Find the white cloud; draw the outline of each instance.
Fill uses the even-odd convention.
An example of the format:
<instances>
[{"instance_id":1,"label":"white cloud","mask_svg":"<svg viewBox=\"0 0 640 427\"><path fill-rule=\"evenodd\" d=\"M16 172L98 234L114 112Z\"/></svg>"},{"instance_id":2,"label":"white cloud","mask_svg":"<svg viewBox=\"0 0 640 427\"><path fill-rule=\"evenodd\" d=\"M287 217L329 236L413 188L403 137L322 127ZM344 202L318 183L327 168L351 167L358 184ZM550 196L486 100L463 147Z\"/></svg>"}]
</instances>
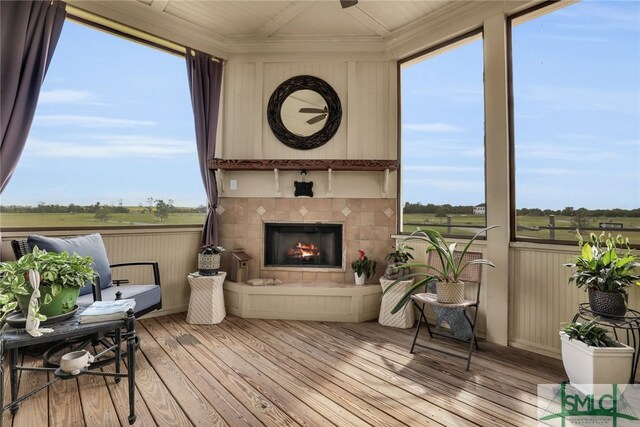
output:
<instances>
[{"instance_id":1,"label":"white cloud","mask_svg":"<svg viewBox=\"0 0 640 427\"><path fill-rule=\"evenodd\" d=\"M412 130L422 132L459 132L464 131L464 129L454 125L445 123L424 123L422 124L405 124L401 127L406 130Z\"/></svg>"},{"instance_id":2,"label":"white cloud","mask_svg":"<svg viewBox=\"0 0 640 427\"><path fill-rule=\"evenodd\" d=\"M37 139L30 139L27 143L27 147L31 152L33 156L57 158L111 159L118 158L143 157L147 158L152 157L168 158L179 155L195 154L196 150L194 141L131 135L123 135L121 136L105 136L97 141L89 141L81 143L75 142L45 141Z\"/></svg>"},{"instance_id":3,"label":"white cloud","mask_svg":"<svg viewBox=\"0 0 640 427\"><path fill-rule=\"evenodd\" d=\"M99 127L122 127L145 126L154 126L156 123L152 121L114 118L95 116L69 115L38 115L35 117L35 121L38 125L61 126L71 126L92 128Z\"/></svg>"},{"instance_id":4,"label":"white cloud","mask_svg":"<svg viewBox=\"0 0 640 427\"><path fill-rule=\"evenodd\" d=\"M414 179L403 179L403 186L421 187L427 190L430 188L437 189L438 192L448 191L462 193L472 193L477 194L480 196L484 194L484 181L455 180L443 178L444 179L419 178Z\"/></svg>"},{"instance_id":5,"label":"white cloud","mask_svg":"<svg viewBox=\"0 0 640 427\"><path fill-rule=\"evenodd\" d=\"M448 166L421 165L409 165L402 168L406 172L410 171L421 172L451 173L483 172L483 168L477 167Z\"/></svg>"},{"instance_id":6,"label":"white cloud","mask_svg":"<svg viewBox=\"0 0 640 427\"><path fill-rule=\"evenodd\" d=\"M639 93L630 90L618 91L585 87L571 87L532 85L516 88L515 99L534 101L538 113L560 112L565 117L567 111L608 112L615 112L626 114L638 115L640 111L638 101ZM537 114L530 111L528 114ZM524 117L517 114L516 117Z\"/></svg>"},{"instance_id":7,"label":"white cloud","mask_svg":"<svg viewBox=\"0 0 640 427\"><path fill-rule=\"evenodd\" d=\"M107 105L107 104L95 101L95 96L90 91L79 90L62 89L58 90L41 91L38 102L40 104L71 104L94 105Z\"/></svg>"},{"instance_id":8,"label":"white cloud","mask_svg":"<svg viewBox=\"0 0 640 427\"><path fill-rule=\"evenodd\" d=\"M516 169L516 173L522 173L534 175L558 176L578 174L581 172L579 171L560 168L540 168L522 167Z\"/></svg>"}]
</instances>

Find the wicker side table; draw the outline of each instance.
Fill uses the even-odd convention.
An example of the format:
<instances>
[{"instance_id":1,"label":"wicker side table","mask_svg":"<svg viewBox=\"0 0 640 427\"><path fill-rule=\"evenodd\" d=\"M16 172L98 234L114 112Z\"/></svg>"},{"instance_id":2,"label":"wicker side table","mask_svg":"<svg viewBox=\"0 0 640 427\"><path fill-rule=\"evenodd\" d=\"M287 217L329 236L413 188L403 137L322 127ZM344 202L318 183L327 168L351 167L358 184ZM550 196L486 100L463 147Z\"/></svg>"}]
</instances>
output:
<instances>
[{"instance_id":1,"label":"wicker side table","mask_svg":"<svg viewBox=\"0 0 640 427\"><path fill-rule=\"evenodd\" d=\"M194 272L187 277L191 288L191 292L187 318L187 323L192 324L218 324L225 318L226 314L223 291L223 286L226 275L226 272L220 272L214 276L202 276Z\"/></svg>"},{"instance_id":2,"label":"wicker side table","mask_svg":"<svg viewBox=\"0 0 640 427\"><path fill-rule=\"evenodd\" d=\"M407 329L413 327L415 320L412 304L408 303L403 309L392 315L391 311L396 304L400 301L400 299L414 282L413 280L402 281L395 285L387 294L383 295L381 305L379 317L379 323L385 326ZM380 283L384 292L386 288L394 282L394 280L388 280L380 277Z\"/></svg>"}]
</instances>

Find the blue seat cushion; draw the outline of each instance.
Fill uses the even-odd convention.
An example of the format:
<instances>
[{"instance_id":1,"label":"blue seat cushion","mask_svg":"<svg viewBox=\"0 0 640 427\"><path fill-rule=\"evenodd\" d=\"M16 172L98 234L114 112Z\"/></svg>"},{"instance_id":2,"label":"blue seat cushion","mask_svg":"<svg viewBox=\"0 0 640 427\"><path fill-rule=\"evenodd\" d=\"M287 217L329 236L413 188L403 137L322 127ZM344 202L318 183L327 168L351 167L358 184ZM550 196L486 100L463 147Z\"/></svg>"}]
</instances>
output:
<instances>
[{"instance_id":1,"label":"blue seat cushion","mask_svg":"<svg viewBox=\"0 0 640 427\"><path fill-rule=\"evenodd\" d=\"M161 302L161 290L160 286L150 284L152 285L133 285L113 286L107 289L102 290L102 301L111 301L116 299L116 294L119 290L122 294L121 299L127 299L131 298L136 301L136 305L134 309L136 313L144 310ZM77 305L90 305L93 301L93 295L89 294L80 296L77 301Z\"/></svg>"},{"instance_id":2,"label":"blue seat cushion","mask_svg":"<svg viewBox=\"0 0 640 427\"><path fill-rule=\"evenodd\" d=\"M100 285L101 289L109 288L112 284L112 279L111 270L104 243L99 233L89 235L65 238L55 238L36 235L28 235L27 242L32 249L37 246L41 250L45 250L48 252L67 252L70 254L76 254L83 257L87 256L92 257L93 261L92 267L99 277ZM91 286L85 286L80 289L80 295L92 294Z\"/></svg>"}]
</instances>

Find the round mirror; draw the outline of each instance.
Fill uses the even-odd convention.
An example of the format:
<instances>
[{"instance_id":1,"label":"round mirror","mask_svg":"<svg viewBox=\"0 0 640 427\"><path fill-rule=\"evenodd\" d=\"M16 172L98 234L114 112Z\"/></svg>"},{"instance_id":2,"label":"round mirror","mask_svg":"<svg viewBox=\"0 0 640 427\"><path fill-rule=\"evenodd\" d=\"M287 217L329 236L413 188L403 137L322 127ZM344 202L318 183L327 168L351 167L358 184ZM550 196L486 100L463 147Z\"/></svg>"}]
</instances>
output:
<instances>
[{"instance_id":1,"label":"round mirror","mask_svg":"<svg viewBox=\"0 0 640 427\"><path fill-rule=\"evenodd\" d=\"M321 130L325 125L328 115L327 104L320 94L311 90L304 89L293 92L285 99L282 105L280 112L281 119L285 127L295 135L304 137L312 135Z\"/></svg>"},{"instance_id":2,"label":"round mirror","mask_svg":"<svg viewBox=\"0 0 640 427\"><path fill-rule=\"evenodd\" d=\"M341 121L342 113L340 101L336 93L328 83L314 76L300 75L289 79L279 85L270 98L268 103L267 114L268 122L276 138L288 146L297 149L311 149L321 146L330 140L336 133Z\"/></svg>"}]
</instances>

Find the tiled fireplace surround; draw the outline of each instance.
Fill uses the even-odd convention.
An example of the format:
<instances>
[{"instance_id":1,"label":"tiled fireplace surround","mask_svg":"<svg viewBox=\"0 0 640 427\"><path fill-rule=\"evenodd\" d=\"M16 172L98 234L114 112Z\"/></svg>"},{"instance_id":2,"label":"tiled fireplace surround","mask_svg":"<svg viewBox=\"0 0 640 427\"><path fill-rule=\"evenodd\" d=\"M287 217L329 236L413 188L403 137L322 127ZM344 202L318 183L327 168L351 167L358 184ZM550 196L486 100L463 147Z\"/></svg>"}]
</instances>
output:
<instances>
[{"instance_id":1,"label":"tiled fireplace surround","mask_svg":"<svg viewBox=\"0 0 640 427\"><path fill-rule=\"evenodd\" d=\"M354 276L350 265L357 257L359 248L365 250L368 257L378 261L377 275L368 282L377 283L385 268L384 258L392 249L394 242L390 236L396 232L396 199L314 198L219 198L218 208L220 231L220 244L229 251L222 257L222 268L226 271L230 271L231 249L242 248L253 258L249 263L249 278L275 278L288 282L332 282L354 284ZM327 222L343 224L344 241L344 271L331 271L309 268L282 268L272 269L263 267L263 254L264 222L289 222L304 223Z\"/></svg>"}]
</instances>

